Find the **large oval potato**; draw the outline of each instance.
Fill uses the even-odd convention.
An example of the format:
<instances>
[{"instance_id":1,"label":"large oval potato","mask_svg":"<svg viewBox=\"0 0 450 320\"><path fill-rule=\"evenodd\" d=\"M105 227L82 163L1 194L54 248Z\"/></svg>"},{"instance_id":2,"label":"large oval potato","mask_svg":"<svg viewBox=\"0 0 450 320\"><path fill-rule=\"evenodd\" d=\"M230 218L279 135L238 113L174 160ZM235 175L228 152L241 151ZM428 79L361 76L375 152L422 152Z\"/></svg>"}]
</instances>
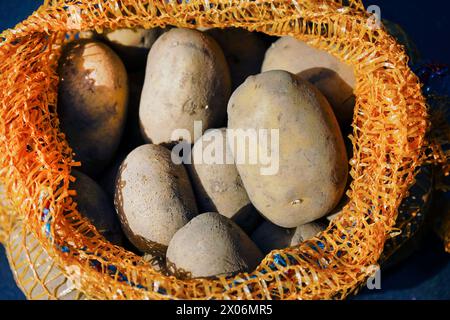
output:
<instances>
[{"instance_id":1,"label":"large oval potato","mask_svg":"<svg viewBox=\"0 0 450 320\"><path fill-rule=\"evenodd\" d=\"M229 125L228 143L234 144L232 150L237 168L250 199L257 209L270 221L280 226L289 228L298 226L315 220L325 215L336 206L343 194L348 174L348 162L343 138L336 119L328 103L321 93L306 81L286 71L272 71L250 77L233 94L228 104ZM261 133L260 129L273 130L279 134L279 144L276 143L276 134L270 142L262 139L257 140L254 148L248 151L247 143L238 143L247 136L238 133L238 129L245 133L254 132ZM278 161L278 166L274 166L266 173L261 159L261 155L271 155L273 165ZM248 152L260 157L255 164L242 157Z\"/></svg>"},{"instance_id":2,"label":"large oval potato","mask_svg":"<svg viewBox=\"0 0 450 320\"><path fill-rule=\"evenodd\" d=\"M314 48L304 42L289 36L285 36L276 41L266 53L262 68L262 72L273 70L284 70L296 74L309 81L317 87L329 101L340 124L344 127L350 124L352 120L355 101L353 91L356 81L352 67L346 64L325 51Z\"/></svg>"},{"instance_id":3,"label":"large oval potato","mask_svg":"<svg viewBox=\"0 0 450 320\"><path fill-rule=\"evenodd\" d=\"M267 254L274 250L280 250L289 247L298 245L305 241L312 238L320 232L325 230L325 225L318 222L313 222L294 228L286 228L280 227L268 221L264 221L252 234L251 238L264 254Z\"/></svg>"},{"instance_id":4,"label":"large oval potato","mask_svg":"<svg viewBox=\"0 0 450 320\"><path fill-rule=\"evenodd\" d=\"M77 203L77 207L80 214L89 219L99 232L109 241L114 244L119 245L122 243L123 233L116 213L113 204L105 192L96 182L86 175L76 170L72 170L71 175L77 179L71 186L77 193L73 200Z\"/></svg>"},{"instance_id":5,"label":"large oval potato","mask_svg":"<svg viewBox=\"0 0 450 320\"><path fill-rule=\"evenodd\" d=\"M233 90L242 84L248 76L258 74L260 71L266 50L266 46L262 38L257 33L238 28L229 28L223 29L215 28L207 31L207 33L214 38L223 50L229 66L232 82L232 86Z\"/></svg>"},{"instance_id":6,"label":"large oval potato","mask_svg":"<svg viewBox=\"0 0 450 320\"><path fill-rule=\"evenodd\" d=\"M251 203L235 165L231 152L226 141L226 129L220 129L208 130L195 144L192 150L192 163L189 167L198 205L201 212L217 212L231 219L247 232L252 232L260 221L260 217Z\"/></svg>"},{"instance_id":7,"label":"large oval potato","mask_svg":"<svg viewBox=\"0 0 450 320\"><path fill-rule=\"evenodd\" d=\"M250 271L257 266L263 257L260 251L257 247L243 231L233 222L229 219L217 213L205 213L196 217L178 231L170 242L167 252L168 269L179 276L192 277L205 277L223 275L228 275L237 272L241 272Z\"/></svg>"},{"instance_id":8,"label":"large oval potato","mask_svg":"<svg viewBox=\"0 0 450 320\"><path fill-rule=\"evenodd\" d=\"M194 195L186 170L183 166L174 164L171 159L171 152L162 146L154 145L144 145L135 149L129 154L121 165L116 183L115 202L116 209L119 215L122 227L128 238L137 248L146 253L160 252L165 250L175 232L186 224L198 213Z\"/></svg>"},{"instance_id":9,"label":"large oval potato","mask_svg":"<svg viewBox=\"0 0 450 320\"><path fill-rule=\"evenodd\" d=\"M217 43L210 37L196 30L180 29L173 29L160 37L153 46L149 53L145 80L141 100L139 114L143 134L147 141L157 144L172 144L180 139L172 136L176 129L185 129L191 137L183 137L187 142L194 143L194 121L202 121L203 130L220 127L226 123L226 106L230 93L231 82L228 67L224 55Z\"/></svg>"},{"instance_id":10,"label":"large oval potato","mask_svg":"<svg viewBox=\"0 0 450 320\"><path fill-rule=\"evenodd\" d=\"M127 74L124 66L120 59L109 47L99 42L88 40L80 40L69 43L65 48L60 61L59 70L60 82L58 100L58 113L61 124L62 130L66 135L69 143L76 154L75 159L82 162L81 170L91 175L98 175L110 161L116 151L119 144L125 122L128 93Z\"/></svg>"}]
</instances>

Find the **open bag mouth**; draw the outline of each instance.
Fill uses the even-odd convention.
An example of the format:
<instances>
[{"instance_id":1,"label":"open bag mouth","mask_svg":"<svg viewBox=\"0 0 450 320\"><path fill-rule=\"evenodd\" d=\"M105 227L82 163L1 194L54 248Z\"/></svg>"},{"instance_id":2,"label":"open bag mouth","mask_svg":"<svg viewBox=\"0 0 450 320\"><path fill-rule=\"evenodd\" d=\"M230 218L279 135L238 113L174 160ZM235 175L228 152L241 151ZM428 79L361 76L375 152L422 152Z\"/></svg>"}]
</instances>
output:
<instances>
[{"instance_id":1,"label":"open bag mouth","mask_svg":"<svg viewBox=\"0 0 450 320\"><path fill-rule=\"evenodd\" d=\"M383 252L385 242L394 232L398 210L426 157L425 150L428 146L426 135L429 128L427 108L419 80L408 66L408 58L402 46L382 28L375 28L368 22L371 18L360 1L319 1L313 0L248 2L221 0L178 2L133 0L125 1L48 1L26 21L1 35L0 64L0 133L2 140L0 147L0 177L14 197L14 209L45 250L75 287L92 299L318 299L345 298L367 279L369 267L376 264ZM348 194L350 201L325 231L298 246L270 252L253 272L226 277L183 279L161 274L142 258L106 241L88 221L81 217L72 198L73 194L70 190L71 168L80 165L72 160L72 151L60 129L56 110L58 86L57 63L67 36L82 31L140 27L149 28L170 26L187 28L208 27L220 28L237 27L276 36L289 35L330 53L353 67L357 81L355 89L356 102L352 128L353 157L350 162L352 182ZM0 228L9 229L15 217L2 217L0 221Z\"/></svg>"}]
</instances>

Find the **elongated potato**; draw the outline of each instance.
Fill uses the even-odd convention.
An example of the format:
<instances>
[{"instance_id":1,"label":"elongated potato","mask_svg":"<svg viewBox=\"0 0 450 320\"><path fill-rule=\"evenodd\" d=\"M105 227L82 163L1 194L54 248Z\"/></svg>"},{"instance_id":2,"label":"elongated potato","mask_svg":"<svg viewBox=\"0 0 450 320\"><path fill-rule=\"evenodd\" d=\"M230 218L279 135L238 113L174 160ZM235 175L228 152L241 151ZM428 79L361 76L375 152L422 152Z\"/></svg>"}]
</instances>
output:
<instances>
[{"instance_id":1,"label":"elongated potato","mask_svg":"<svg viewBox=\"0 0 450 320\"><path fill-rule=\"evenodd\" d=\"M250 271L256 267L263 257L260 251L257 247L243 231L233 222L229 219L217 213L205 213L196 217L176 233L170 243L167 251L168 269L176 274L187 277L205 277L223 275L227 275L238 272Z\"/></svg>"},{"instance_id":2,"label":"elongated potato","mask_svg":"<svg viewBox=\"0 0 450 320\"><path fill-rule=\"evenodd\" d=\"M255 206L268 220L282 227L292 228L315 220L325 215L336 206L343 194L347 179L348 171L347 157L343 138L336 119L328 103L321 93L306 81L286 71L272 71L250 77L233 94L228 104L229 128L236 134L227 141L235 146L232 149L237 168L250 199ZM261 129L272 130L279 135L279 144L273 144L276 139L276 134L270 142L259 138L250 153L259 155L260 159L255 165L242 157L248 153L248 144L239 143L236 137L238 128L243 132L256 132ZM270 171L265 173L261 157L265 154L271 155L272 163L279 163Z\"/></svg>"},{"instance_id":3,"label":"elongated potato","mask_svg":"<svg viewBox=\"0 0 450 320\"><path fill-rule=\"evenodd\" d=\"M181 165L177 165L172 162L170 151L159 145L143 145L134 150L126 157L119 170L118 178L116 183L115 204L124 231L130 241L140 250L147 253L160 252L165 250L175 232L183 226L198 213L192 188L185 168Z\"/></svg>"},{"instance_id":4,"label":"elongated potato","mask_svg":"<svg viewBox=\"0 0 450 320\"><path fill-rule=\"evenodd\" d=\"M153 46L149 53L145 80L141 100L139 113L142 132L147 141L157 144L171 144L179 140L179 136L172 137L175 130L180 129L187 130L191 137L183 137L187 142L194 143L194 121L202 121L203 130L220 127L226 123L226 106L230 93L230 77L228 67L222 51L215 41L207 35L196 30L178 29L173 29L160 37Z\"/></svg>"},{"instance_id":5,"label":"elongated potato","mask_svg":"<svg viewBox=\"0 0 450 320\"><path fill-rule=\"evenodd\" d=\"M235 165L232 156L231 151L228 147L226 140L226 129L220 129L210 130L203 135L195 144L192 151L192 165L189 166L193 184L196 195L199 208L201 212L217 212L231 219L247 232L251 232L255 229L261 218L251 203Z\"/></svg>"},{"instance_id":6,"label":"elongated potato","mask_svg":"<svg viewBox=\"0 0 450 320\"><path fill-rule=\"evenodd\" d=\"M343 127L347 126L351 123L355 101L353 90L356 82L353 69L349 66L325 51L316 49L301 41L289 36L285 36L276 41L266 53L262 68L262 72L273 70L284 70L298 75L314 84L323 94L328 100L331 105L338 120Z\"/></svg>"},{"instance_id":7,"label":"elongated potato","mask_svg":"<svg viewBox=\"0 0 450 320\"><path fill-rule=\"evenodd\" d=\"M69 143L75 153L75 159L83 162L80 170L90 175L98 175L111 160L119 145L126 118L126 111L128 95L127 73L119 57L108 47L104 43L88 40L80 40L69 43L65 48L60 63L59 70L60 80L58 100L58 112L62 130L66 135Z\"/></svg>"}]
</instances>

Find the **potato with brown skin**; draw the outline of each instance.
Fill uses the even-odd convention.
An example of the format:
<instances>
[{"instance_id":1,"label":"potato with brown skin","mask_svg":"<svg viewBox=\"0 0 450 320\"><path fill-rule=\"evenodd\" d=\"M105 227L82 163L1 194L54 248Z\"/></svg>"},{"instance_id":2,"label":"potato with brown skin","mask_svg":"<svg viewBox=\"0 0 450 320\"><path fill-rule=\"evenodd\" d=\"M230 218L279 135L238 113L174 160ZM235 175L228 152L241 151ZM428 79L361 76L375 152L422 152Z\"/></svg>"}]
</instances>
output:
<instances>
[{"instance_id":1,"label":"potato with brown skin","mask_svg":"<svg viewBox=\"0 0 450 320\"><path fill-rule=\"evenodd\" d=\"M262 68L262 72L273 70L284 70L296 74L309 81L317 87L327 99L333 108L334 112L342 127L348 126L352 121L355 102L355 97L353 91L356 82L354 73L352 67L346 64L323 50L316 49L301 41L289 36L285 36L276 41L266 53Z\"/></svg>"},{"instance_id":2,"label":"potato with brown skin","mask_svg":"<svg viewBox=\"0 0 450 320\"><path fill-rule=\"evenodd\" d=\"M104 191L96 182L86 175L73 169L71 175L77 179L71 186L77 193L73 200L77 203L77 208L81 215L89 219L96 228L98 232L102 234L107 240L114 244L119 245L122 243L123 235L119 220L116 213L112 202Z\"/></svg>"},{"instance_id":3,"label":"potato with brown skin","mask_svg":"<svg viewBox=\"0 0 450 320\"><path fill-rule=\"evenodd\" d=\"M209 128L215 128L223 126L226 121L226 106L230 93L231 82L227 63L222 51L216 42L209 36L196 30L180 29L172 29L159 38L150 51L148 58L145 82L142 94L139 115L143 135L146 140L155 144L171 144L179 140L179 137L171 137L175 129L185 129L190 133L190 137L184 137L188 143L194 143L194 121L202 121L203 131Z\"/></svg>"},{"instance_id":4,"label":"potato with brown skin","mask_svg":"<svg viewBox=\"0 0 450 320\"><path fill-rule=\"evenodd\" d=\"M119 144L125 122L128 94L127 74L122 62L116 54L104 44L89 40L77 40L66 45L60 61L59 70L60 79L58 101L58 113L62 129L75 153L75 159L83 162L80 170L90 175L98 175L110 161L115 153Z\"/></svg>"},{"instance_id":5,"label":"potato with brown skin","mask_svg":"<svg viewBox=\"0 0 450 320\"><path fill-rule=\"evenodd\" d=\"M232 89L234 90L243 83L248 76L257 74L260 72L266 50L266 46L262 38L257 33L238 28L229 28L223 29L215 28L207 31L207 33L214 38L223 50L229 66L232 82Z\"/></svg>"},{"instance_id":6,"label":"potato with brown skin","mask_svg":"<svg viewBox=\"0 0 450 320\"><path fill-rule=\"evenodd\" d=\"M120 168L116 183L115 204L124 231L130 241L140 250L147 253L164 252L174 233L191 220L198 212L193 191L185 168L181 165L177 165L172 162L170 151L161 146L148 144L138 147L127 156Z\"/></svg>"},{"instance_id":7,"label":"potato with brown skin","mask_svg":"<svg viewBox=\"0 0 450 320\"><path fill-rule=\"evenodd\" d=\"M199 208L201 212L217 212L231 219L247 232L251 233L262 219L251 203L232 158L231 151L228 147L226 139L226 128L208 130L195 144L192 150L192 165L188 166L191 177ZM215 153L221 151L221 156Z\"/></svg>"},{"instance_id":8,"label":"potato with brown skin","mask_svg":"<svg viewBox=\"0 0 450 320\"><path fill-rule=\"evenodd\" d=\"M334 208L342 197L348 176L348 162L343 138L336 119L328 103L321 93L308 82L286 71L272 71L250 77L233 94L228 105L229 129L254 130L264 129L269 130L279 130L279 170L274 174L262 174L265 166L260 162L254 165L248 161L240 161L239 157L249 153L245 145L237 143L235 137L228 140L229 145L236 145L232 149L237 168L250 199L259 212L273 223L283 227L292 228L321 218ZM259 155L265 150L266 154L271 154L271 144L259 142Z\"/></svg>"},{"instance_id":9,"label":"potato with brown skin","mask_svg":"<svg viewBox=\"0 0 450 320\"><path fill-rule=\"evenodd\" d=\"M288 247L300 245L304 241L312 238L325 229L325 225L318 222L314 222L303 225L296 228L286 228L280 227L268 221L266 221L259 226L252 235L251 238L264 254L267 254L274 250L280 250Z\"/></svg>"},{"instance_id":10,"label":"potato with brown skin","mask_svg":"<svg viewBox=\"0 0 450 320\"><path fill-rule=\"evenodd\" d=\"M195 218L177 232L171 240L167 251L168 269L178 276L191 277L206 277L222 275L229 275L238 272L252 271L260 262L263 258L263 256L257 247L243 231L232 221L224 216L217 213L204 213Z\"/></svg>"}]
</instances>

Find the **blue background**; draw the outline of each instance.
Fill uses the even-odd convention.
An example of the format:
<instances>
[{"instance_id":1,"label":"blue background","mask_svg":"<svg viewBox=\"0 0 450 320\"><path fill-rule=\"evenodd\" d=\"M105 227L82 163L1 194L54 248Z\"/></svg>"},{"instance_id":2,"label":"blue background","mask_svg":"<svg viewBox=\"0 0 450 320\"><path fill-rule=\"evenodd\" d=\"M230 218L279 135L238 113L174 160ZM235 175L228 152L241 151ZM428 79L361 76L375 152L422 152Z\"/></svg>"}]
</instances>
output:
<instances>
[{"instance_id":1,"label":"blue background","mask_svg":"<svg viewBox=\"0 0 450 320\"><path fill-rule=\"evenodd\" d=\"M394 268L381 273L381 278L382 289L370 291L366 289L354 299L450 299L450 257L443 252L442 242L433 235L429 235L427 239L414 255ZM450 21L448 17L450 10L450 2L438 0L421 1L405 0L372 0L363 2L367 5L380 5L382 18L388 19L401 25L416 44L423 57L430 61L450 64L450 50L449 39ZM37 9L42 1L23 0L19 1L7 0L0 0L0 30L13 27ZM16 286L5 256L4 249L0 245L0 299L24 299L23 295Z\"/></svg>"}]
</instances>

